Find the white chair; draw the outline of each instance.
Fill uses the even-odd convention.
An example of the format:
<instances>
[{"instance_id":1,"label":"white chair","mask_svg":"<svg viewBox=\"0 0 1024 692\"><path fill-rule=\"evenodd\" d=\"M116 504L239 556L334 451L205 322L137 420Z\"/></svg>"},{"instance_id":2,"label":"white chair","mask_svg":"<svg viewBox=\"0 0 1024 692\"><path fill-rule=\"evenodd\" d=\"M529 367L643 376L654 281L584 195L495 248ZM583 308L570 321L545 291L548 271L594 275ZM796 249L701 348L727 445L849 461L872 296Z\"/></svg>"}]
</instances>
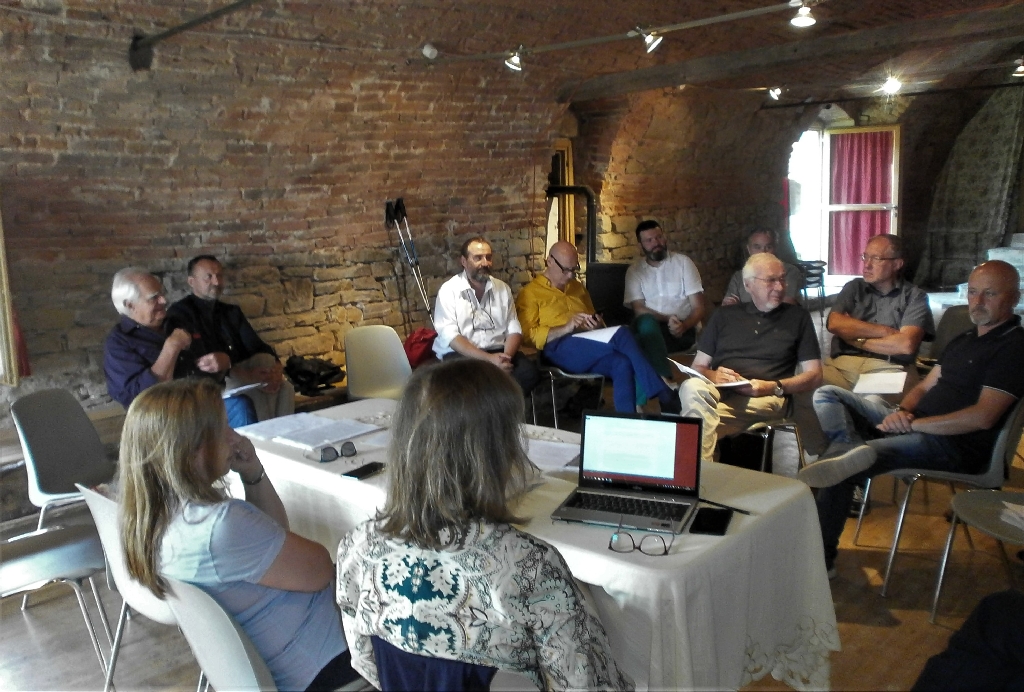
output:
<instances>
[{"instance_id":1,"label":"white chair","mask_svg":"<svg viewBox=\"0 0 1024 692\"><path fill-rule=\"evenodd\" d=\"M91 525L71 525L45 528L0 542L0 598L32 591L52 582L66 583L74 592L87 627L91 641L102 671L106 673L107 663L100 648L94 625L82 591L82 582L88 580L99 611L99 616L109 643L111 639L109 625L94 583L91 577L105 568L102 548L95 527Z\"/></svg>"},{"instance_id":2,"label":"white chair","mask_svg":"<svg viewBox=\"0 0 1024 692\"><path fill-rule=\"evenodd\" d=\"M104 688L104 692L111 689L117 660L130 609L158 623L175 626L177 622L168 604L154 595L149 589L141 584L128 573L119 527L117 502L96 491L76 484L92 514L106 558L107 570L123 600L113 639Z\"/></svg>"},{"instance_id":3,"label":"white chair","mask_svg":"<svg viewBox=\"0 0 1024 692\"><path fill-rule=\"evenodd\" d=\"M107 456L97 431L77 400L65 389L41 390L23 397L12 403L11 412L22 445L28 476L28 493L30 501L41 510L37 528L43 528L46 513L52 506L81 501L75 482L90 487L109 481L114 476L115 464Z\"/></svg>"},{"instance_id":4,"label":"white chair","mask_svg":"<svg viewBox=\"0 0 1024 692\"><path fill-rule=\"evenodd\" d=\"M1003 485L1006 475L1006 470L1013 459L1024 428L1024 398L1013 406L1006 422L999 432L986 470L979 474L954 473L923 469L900 469L890 473L897 481L902 480L908 484L900 508L886 567L881 593L882 597L886 596L894 562L909 502L915 483L921 479L932 480L949 483L952 488L954 483L960 483L976 489L997 489ZM863 517L864 505L862 505L855 542ZM871 483L869 479L865 487L865 499L869 495Z\"/></svg>"},{"instance_id":5,"label":"white chair","mask_svg":"<svg viewBox=\"0 0 1024 692\"><path fill-rule=\"evenodd\" d=\"M345 346L348 394L352 399L375 398L398 399L405 384L411 374L411 368L400 338L393 328L381 324L353 328L345 334Z\"/></svg>"}]
</instances>

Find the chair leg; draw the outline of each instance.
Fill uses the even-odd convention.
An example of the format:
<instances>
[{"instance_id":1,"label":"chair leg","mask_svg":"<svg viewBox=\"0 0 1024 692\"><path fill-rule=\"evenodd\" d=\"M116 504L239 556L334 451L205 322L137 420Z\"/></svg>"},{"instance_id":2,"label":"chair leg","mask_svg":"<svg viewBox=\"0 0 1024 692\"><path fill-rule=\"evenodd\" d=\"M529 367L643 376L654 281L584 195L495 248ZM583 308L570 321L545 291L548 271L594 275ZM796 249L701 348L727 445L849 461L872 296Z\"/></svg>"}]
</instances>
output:
<instances>
[{"instance_id":1,"label":"chair leg","mask_svg":"<svg viewBox=\"0 0 1024 692\"><path fill-rule=\"evenodd\" d=\"M530 394L531 409L532 411L533 425L537 426L537 420L536 401L535 392L536 388L534 388Z\"/></svg>"},{"instance_id":2,"label":"chair leg","mask_svg":"<svg viewBox=\"0 0 1024 692\"><path fill-rule=\"evenodd\" d=\"M128 619L129 607L126 601L123 601L119 616L113 641L104 686L104 692L109 692L113 687L113 677L124 630Z\"/></svg>"},{"instance_id":3,"label":"chair leg","mask_svg":"<svg viewBox=\"0 0 1024 692\"><path fill-rule=\"evenodd\" d=\"M113 646L113 639L108 619L104 608L100 599L99 594L92 577L89 577L88 580L94 599L97 605L99 617L108 641L108 645Z\"/></svg>"},{"instance_id":4,"label":"chair leg","mask_svg":"<svg viewBox=\"0 0 1024 692\"><path fill-rule=\"evenodd\" d=\"M208 692L210 686L209 681L204 672L201 671L197 687L197 692Z\"/></svg>"},{"instance_id":5,"label":"chair leg","mask_svg":"<svg viewBox=\"0 0 1024 692\"><path fill-rule=\"evenodd\" d=\"M886 596L893 566L907 510L914 485L920 477L916 475L909 480L907 489L901 505L900 510L888 559L881 592L882 597Z\"/></svg>"},{"instance_id":6,"label":"chair leg","mask_svg":"<svg viewBox=\"0 0 1024 692\"><path fill-rule=\"evenodd\" d=\"M958 521L958 516L954 513L951 519L951 525L942 559L940 563L933 599L930 616L930 623L934 624L948 561L955 538L956 529Z\"/></svg>"},{"instance_id":7,"label":"chair leg","mask_svg":"<svg viewBox=\"0 0 1024 692\"><path fill-rule=\"evenodd\" d=\"M106 677L107 663L100 648L99 643L91 617L85 600L80 581L72 580L65 581L74 591L85 621L95 653L99 661L102 673Z\"/></svg>"},{"instance_id":8,"label":"chair leg","mask_svg":"<svg viewBox=\"0 0 1024 692\"><path fill-rule=\"evenodd\" d=\"M553 375L550 375L550 384L551 402L555 429L559 429L558 413L556 396L555 379Z\"/></svg>"},{"instance_id":9,"label":"chair leg","mask_svg":"<svg viewBox=\"0 0 1024 692\"><path fill-rule=\"evenodd\" d=\"M855 534L853 540L853 545L858 545L859 533L860 535L863 520L868 504L872 479L868 478L865 482L863 494L863 501L858 516Z\"/></svg>"}]
</instances>

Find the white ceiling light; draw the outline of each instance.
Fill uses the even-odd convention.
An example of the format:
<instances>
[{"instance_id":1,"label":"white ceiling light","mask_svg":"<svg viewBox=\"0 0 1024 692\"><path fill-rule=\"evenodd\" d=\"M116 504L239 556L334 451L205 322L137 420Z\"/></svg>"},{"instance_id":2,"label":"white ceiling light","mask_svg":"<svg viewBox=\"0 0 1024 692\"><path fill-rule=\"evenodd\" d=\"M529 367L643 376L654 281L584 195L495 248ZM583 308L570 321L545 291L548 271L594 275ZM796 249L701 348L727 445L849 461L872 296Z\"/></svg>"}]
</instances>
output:
<instances>
[{"instance_id":1,"label":"white ceiling light","mask_svg":"<svg viewBox=\"0 0 1024 692\"><path fill-rule=\"evenodd\" d=\"M794 27L805 28L814 25L816 22L815 18L811 15L811 9L806 5L801 5L796 16L790 22Z\"/></svg>"},{"instance_id":2,"label":"white ceiling light","mask_svg":"<svg viewBox=\"0 0 1024 692\"><path fill-rule=\"evenodd\" d=\"M523 68L522 67L520 53L523 47L521 46L517 50L512 52L505 58L504 63L506 67L515 72L521 72Z\"/></svg>"},{"instance_id":3,"label":"white ceiling light","mask_svg":"<svg viewBox=\"0 0 1024 692\"><path fill-rule=\"evenodd\" d=\"M434 60L438 55L438 50L432 44L428 42L423 47L421 51L425 58L429 60Z\"/></svg>"},{"instance_id":4,"label":"white ceiling light","mask_svg":"<svg viewBox=\"0 0 1024 692\"><path fill-rule=\"evenodd\" d=\"M1018 66L1011 74L1011 76L1020 78L1024 76L1024 57L1023 57L1013 62Z\"/></svg>"},{"instance_id":5,"label":"white ceiling light","mask_svg":"<svg viewBox=\"0 0 1024 692\"><path fill-rule=\"evenodd\" d=\"M772 100L779 100L782 92L782 89L778 87L775 87L768 89L768 94Z\"/></svg>"},{"instance_id":6,"label":"white ceiling light","mask_svg":"<svg viewBox=\"0 0 1024 692\"><path fill-rule=\"evenodd\" d=\"M900 80L893 76L889 76L879 89L881 91L889 95L894 95L900 91L902 87Z\"/></svg>"},{"instance_id":7,"label":"white ceiling light","mask_svg":"<svg viewBox=\"0 0 1024 692\"><path fill-rule=\"evenodd\" d=\"M635 29L637 34L643 37L646 51L648 54L654 52L659 46L663 40L664 37L654 32L647 32L643 30L639 26Z\"/></svg>"}]
</instances>

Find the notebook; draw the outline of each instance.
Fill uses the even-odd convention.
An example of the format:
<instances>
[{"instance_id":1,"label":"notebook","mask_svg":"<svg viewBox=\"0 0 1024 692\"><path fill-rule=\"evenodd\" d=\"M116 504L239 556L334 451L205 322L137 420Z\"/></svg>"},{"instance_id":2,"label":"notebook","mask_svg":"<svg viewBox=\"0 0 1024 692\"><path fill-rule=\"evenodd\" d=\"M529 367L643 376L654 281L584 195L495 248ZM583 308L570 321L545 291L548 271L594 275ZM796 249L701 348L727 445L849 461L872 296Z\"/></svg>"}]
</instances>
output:
<instances>
[{"instance_id":1,"label":"notebook","mask_svg":"<svg viewBox=\"0 0 1024 692\"><path fill-rule=\"evenodd\" d=\"M607 411L586 411L583 415L578 488L550 515L555 519L628 527L643 530L681 533L698 505L701 432L701 419L641 413L619 413Z\"/></svg>"}]
</instances>

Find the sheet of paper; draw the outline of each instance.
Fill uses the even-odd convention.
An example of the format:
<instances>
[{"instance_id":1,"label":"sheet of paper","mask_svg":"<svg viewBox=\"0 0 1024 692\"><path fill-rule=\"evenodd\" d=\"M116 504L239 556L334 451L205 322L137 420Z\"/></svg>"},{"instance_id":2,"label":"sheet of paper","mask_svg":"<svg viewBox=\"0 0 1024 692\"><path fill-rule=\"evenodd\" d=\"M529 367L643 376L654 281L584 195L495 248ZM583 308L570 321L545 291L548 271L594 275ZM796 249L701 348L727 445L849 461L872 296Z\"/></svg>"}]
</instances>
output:
<instances>
[{"instance_id":1,"label":"sheet of paper","mask_svg":"<svg viewBox=\"0 0 1024 692\"><path fill-rule=\"evenodd\" d=\"M327 445L332 445L380 429L380 426L358 422L350 419L334 420L316 417L326 423L315 427L291 431L282 435L275 436L271 441L309 451Z\"/></svg>"},{"instance_id":2,"label":"sheet of paper","mask_svg":"<svg viewBox=\"0 0 1024 692\"><path fill-rule=\"evenodd\" d=\"M698 371L670 358L669 360L682 372L692 377L696 377L702 380L706 383L715 386L720 389L726 389L744 386L751 383L747 379L726 383L716 384Z\"/></svg>"},{"instance_id":3,"label":"sheet of paper","mask_svg":"<svg viewBox=\"0 0 1024 692\"><path fill-rule=\"evenodd\" d=\"M573 337L589 339L603 343L608 343L613 337L616 331L622 327L620 326L615 326L595 330L575 333L572 335Z\"/></svg>"},{"instance_id":4,"label":"sheet of paper","mask_svg":"<svg viewBox=\"0 0 1024 692\"><path fill-rule=\"evenodd\" d=\"M243 385L229 389L224 390L222 393L222 398L226 399L233 396L255 389L265 386L266 383L260 382L258 383L254 383Z\"/></svg>"},{"instance_id":5,"label":"sheet of paper","mask_svg":"<svg viewBox=\"0 0 1024 692\"><path fill-rule=\"evenodd\" d=\"M1004 508L1000 513L1000 518L1007 523L1019 529L1024 530L1024 506L1003 501Z\"/></svg>"},{"instance_id":6,"label":"sheet of paper","mask_svg":"<svg viewBox=\"0 0 1024 692\"><path fill-rule=\"evenodd\" d=\"M263 440L270 440L278 436L286 435L291 432L307 428L316 427L328 419L308 413L299 413L271 419L237 428L236 431L246 436Z\"/></svg>"},{"instance_id":7,"label":"sheet of paper","mask_svg":"<svg viewBox=\"0 0 1024 692\"><path fill-rule=\"evenodd\" d=\"M541 470L557 470L562 469L578 457L580 449L579 444L541 440L530 438L528 442L528 456Z\"/></svg>"},{"instance_id":8,"label":"sheet of paper","mask_svg":"<svg viewBox=\"0 0 1024 692\"><path fill-rule=\"evenodd\" d=\"M903 371L895 371L891 372L874 372L861 374L852 391L859 394L895 394L902 393L905 384L907 373Z\"/></svg>"}]
</instances>

